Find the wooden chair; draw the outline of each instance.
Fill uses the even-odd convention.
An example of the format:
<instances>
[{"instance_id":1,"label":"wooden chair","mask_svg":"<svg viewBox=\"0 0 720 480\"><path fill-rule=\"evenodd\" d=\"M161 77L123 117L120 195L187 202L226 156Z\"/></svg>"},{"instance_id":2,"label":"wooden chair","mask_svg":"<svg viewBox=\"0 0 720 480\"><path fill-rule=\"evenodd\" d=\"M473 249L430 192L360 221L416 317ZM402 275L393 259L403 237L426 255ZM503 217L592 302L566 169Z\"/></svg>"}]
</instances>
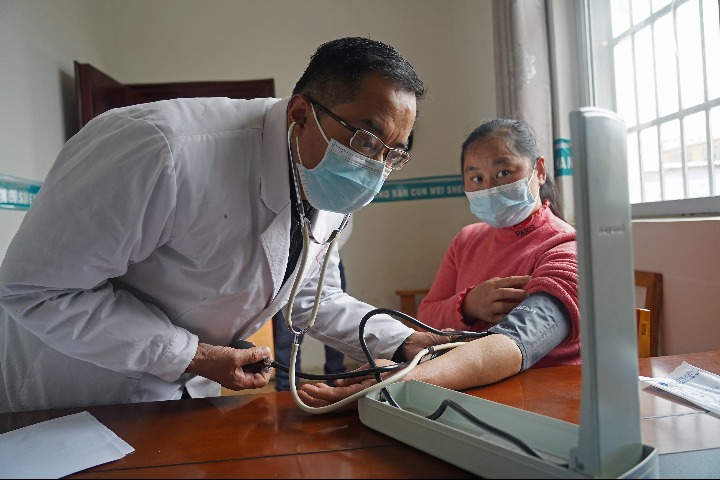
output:
<instances>
[{"instance_id":1,"label":"wooden chair","mask_svg":"<svg viewBox=\"0 0 720 480\"><path fill-rule=\"evenodd\" d=\"M414 318L417 318L418 297L423 298L430 290L426 288L424 289L399 289L394 292L399 296L400 302L400 311ZM418 329L418 327L408 322L402 321L404 323L412 328Z\"/></svg>"},{"instance_id":2,"label":"wooden chair","mask_svg":"<svg viewBox=\"0 0 720 480\"><path fill-rule=\"evenodd\" d=\"M651 339L650 332L652 331L651 326L651 314L650 310L642 308L636 308L637 334L637 338L638 358L647 358L651 357Z\"/></svg>"},{"instance_id":3,"label":"wooden chair","mask_svg":"<svg viewBox=\"0 0 720 480\"><path fill-rule=\"evenodd\" d=\"M636 291L636 306L640 309L650 311L647 313L642 313L638 312L637 318L648 316L644 321L646 324L646 330L643 334L642 340L640 330L642 327L638 319L638 348L640 357L644 358L658 355L659 351L659 329L663 303L663 277L661 273L650 272L639 270L634 271ZM649 343L648 348L649 354L643 357L640 343L641 340ZM644 298L641 296L644 289Z\"/></svg>"}]
</instances>

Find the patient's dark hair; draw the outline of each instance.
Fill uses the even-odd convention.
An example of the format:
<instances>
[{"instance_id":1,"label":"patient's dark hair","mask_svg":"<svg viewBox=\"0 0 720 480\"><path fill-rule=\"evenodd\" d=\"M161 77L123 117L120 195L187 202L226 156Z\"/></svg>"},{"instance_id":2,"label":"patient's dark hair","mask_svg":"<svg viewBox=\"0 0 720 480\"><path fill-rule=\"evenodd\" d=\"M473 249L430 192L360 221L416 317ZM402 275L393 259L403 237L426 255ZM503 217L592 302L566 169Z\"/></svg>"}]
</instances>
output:
<instances>
[{"instance_id":1,"label":"patient's dark hair","mask_svg":"<svg viewBox=\"0 0 720 480\"><path fill-rule=\"evenodd\" d=\"M348 37L327 42L319 46L311 58L308 66L294 88L293 94L304 94L330 108L338 104L353 101L360 88L363 77L370 73L377 73L389 79L405 90L414 93L419 103L426 91L424 85L408 61L392 47L381 42L361 37Z\"/></svg>"},{"instance_id":2,"label":"patient's dark hair","mask_svg":"<svg viewBox=\"0 0 720 480\"><path fill-rule=\"evenodd\" d=\"M537 145L535 134L531 126L522 120L511 118L497 118L484 123L471 132L462 145L461 158L461 173L464 168L464 159L466 151L471 144L493 138L500 138L504 140L509 151L524 157L533 162L540 156ZM562 206L555 183L551 175L546 175L546 181L540 188L540 196L543 201L549 201L551 209L556 216L563 219Z\"/></svg>"}]
</instances>

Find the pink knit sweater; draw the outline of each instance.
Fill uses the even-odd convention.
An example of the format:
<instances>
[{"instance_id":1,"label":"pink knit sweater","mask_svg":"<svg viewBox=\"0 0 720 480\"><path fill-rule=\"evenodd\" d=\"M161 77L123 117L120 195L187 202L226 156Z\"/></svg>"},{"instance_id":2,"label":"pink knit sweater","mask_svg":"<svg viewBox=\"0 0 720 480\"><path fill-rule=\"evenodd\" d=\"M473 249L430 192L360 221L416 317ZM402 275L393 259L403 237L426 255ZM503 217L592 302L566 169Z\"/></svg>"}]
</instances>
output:
<instances>
[{"instance_id":1,"label":"pink knit sweater","mask_svg":"<svg viewBox=\"0 0 720 480\"><path fill-rule=\"evenodd\" d=\"M533 367L541 367L580 364L579 311L577 291L577 248L574 228L554 215L546 202L541 209L523 222L512 227L497 229L483 223L476 223L464 227L455 238L446 252L431 288L418 309L418 319L436 328L448 328L459 330L484 331L494 325L481 320L470 326L463 322L462 315L456 310L459 297L467 287L477 285L491 278L518 275L532 275L533 279L524 286L529 293L546 292L561 300L569 313L572 323L572 330L567 338Z\"/></svg>"}]
</instances>

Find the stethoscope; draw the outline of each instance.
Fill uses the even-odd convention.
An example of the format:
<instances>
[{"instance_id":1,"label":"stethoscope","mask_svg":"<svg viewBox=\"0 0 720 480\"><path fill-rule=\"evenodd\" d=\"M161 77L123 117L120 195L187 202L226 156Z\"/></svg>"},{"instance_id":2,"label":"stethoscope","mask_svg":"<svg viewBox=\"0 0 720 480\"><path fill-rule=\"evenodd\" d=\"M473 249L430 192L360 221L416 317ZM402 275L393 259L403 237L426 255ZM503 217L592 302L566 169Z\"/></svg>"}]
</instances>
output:
<instances>
[{"instance_id":1,"label":"stethoscope","mask_svg":"<svg viewBox=\"0 0 720 480\"><path fill-rule=\"evenodd\" d=\"M289 366L289 379L291 391L296 404L302 409L314 413L318 413L317 408L306 405L299 397L297 393L295 368L300 342L302 335L312 328L315 322L316 318L328 263L335 248L340 234L347 225L350 215L346 214L337 229L333 230L326 241L318 241L311 232L311 222L306 215L302 203L296 162L292 151L292 132L296 122L292 122L288 130L288 155L295 189L297 214L300 221L303 244L300 261L290 294L285 319L286 326L293 336ZM309 258L310 246L311 241L321 246L328 246L322 266L310 318L303 329L297 330L293 327L292 318L293 305L301 284L302 278Z\"/></svg>"},{"instance_id":2,"label":"stethoscope","mask_svg":"<svg viewBox=\"0 0 720 480\"><path fill-rule=\"evenodd\" d=\"M293 344L299 344L299 339L314 325L318 310L320 297L329 260L338 240L340 234L346 226L351 215L347 213L336 229L324 241L316 239L311 230L312 223L305 213L302 203L297 168L292 149L291 135L295 125L293 121L288 130L288 144L289 160L295 189L297 214L300 221L303 244L299 267L290 294L285 320L286 326L294 336ZM309 257L310 247L310 241L321 246L328 246L321 270L313 308L310 319L302 330L296 330L292 323L292 307L299 288Z\"/></svg>"}]
</instances>

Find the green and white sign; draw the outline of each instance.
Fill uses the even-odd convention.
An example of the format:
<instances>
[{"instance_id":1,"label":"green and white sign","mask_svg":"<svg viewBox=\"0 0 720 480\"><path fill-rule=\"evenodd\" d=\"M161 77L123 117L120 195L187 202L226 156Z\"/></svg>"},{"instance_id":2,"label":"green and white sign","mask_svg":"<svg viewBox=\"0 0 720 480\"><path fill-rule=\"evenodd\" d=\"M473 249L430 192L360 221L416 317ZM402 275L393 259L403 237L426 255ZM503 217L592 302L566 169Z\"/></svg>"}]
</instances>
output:
<instances>
[{"instance_id":1,"label":"green and white sign","mask_svg":"<svg viewBox=\"0 0 720 480\"><path fill-rule=\"evenodd\" d=\"M572 162L571 144L569 139L559 138L554 140L554 167L555 171L554 173L555 177L559 177L563 176L572 175L573 171Z\"/></svg>"},{"instance_id":2,"label":"green and white sign","mask_svg":"<svg viewBox=\"0 0 720 480\"><path fill-rule=\"evenodd\" d=\"M30 206L35 197L39 191L41 184L40 182L0 174L0 208L18 210L27 210Z\"/></svg>"},{"instance_id":3,"label":"green and white sign","mask_svg":"<svg viewBox=\"0 0 720 480\"><path fill-rule=\"evenodd\" d=\"M465 196L464 192L463 179L461 175L449 175L445 176L425 177L412 179L398 180L390 180L385 182L381 190L374 199L373 202L385 202L443 198Z\"/></svg>"}]
</instances>

